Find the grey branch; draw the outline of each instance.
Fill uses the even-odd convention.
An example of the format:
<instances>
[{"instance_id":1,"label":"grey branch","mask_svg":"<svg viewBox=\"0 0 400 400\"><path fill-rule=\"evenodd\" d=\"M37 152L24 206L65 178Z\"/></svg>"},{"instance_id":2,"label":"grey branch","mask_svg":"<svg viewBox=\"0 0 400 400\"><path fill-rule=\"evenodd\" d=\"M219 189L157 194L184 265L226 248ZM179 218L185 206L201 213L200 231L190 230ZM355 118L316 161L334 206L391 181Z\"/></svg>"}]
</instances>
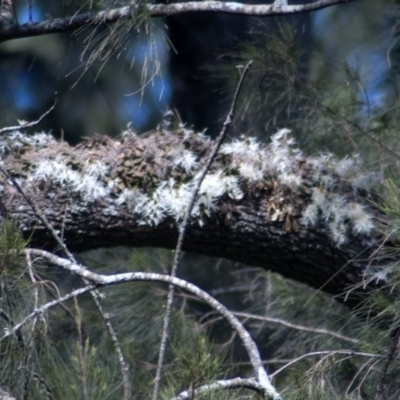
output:
<instances>
[{"instance_id":1,"label":"grey branch","mask_svg":"<svg viewBox=\"0 0 400 400\"><path fill-rule=\"evenodd\" d=\"M360 343L360 340L349 337L330 330L318 328L313 328L301 325L291 323L282 319L263 316L242 312L234 312L234 315L239 316L250 319L254 319L266 322L283 325L289 328L298 330L317 334L321 334L331 336L341 340L356 344Z\"/></svg>"},{"instance_id":2,"label":"grey branch","mask_svg":"<svg viewBox=\"0 0 400 400\"><path fill-rule=\"evenodd\" d=\"M360 352L349 350L344 349L342 350L330 350L318 351L304 354L292 360L272 374L271 373L271 377L275 377L284 370L305 358L313 356L325 356L327 357L337 355L345 355L351 357L359 357L372 358L380 360L386 359L385 355L370 353Z\"/></svg>"},{"instance_id":3,"label":"grey branch","mask_svg":"<svg viewBox=\"0 0 400 400\"><path fill-rule=\"evenodd\" d=\"M274 16L310 12L336 5L341 4L349 3L356 0L319 0L311 4L289 5L274 4L270 5L265 5L245 4L237 2L209 1L175 3L167 4L141 4L140 7L145 7L150 16L163 16L194 12L212 12L236 14L240 15L265 16ZM35 23L29 23L22 25L18 25L5 19L2 20L3 24L0 24L0 42L12 39L37 36L46 34L66 32L75 30L84 26L96 26L104 24L114 23L120 20L126 20L131 19L139 8L139 5L132 5L99 12L87 12L66 17L43 21Z\"/></svg>"},{"instance_id":4,"label":"grey branch","mask_svg":"<svg viewBox=\"0 0 400 400\"><path fill-rule=\"evenodd\" d=\"M186 390L182 392L171 400L179 400L192 399L194 395L197 396L214 391L224 389L233 389L244 388L252 390L258 393L262 394L263 388L253 379L233 378L235 379L219 380L210 384L199 387L194 390Z\"/></svg>"},{"instance_id":5,"label":"grey branch","mask_svg":"<svg viewBox=\"0 0 400 400\"><path fill-rule=\"evenodd\" d=\"M34 127L40 123L47 115L53 111L56 106L58 102L58 98L55 98L53 105L43 114L35 121L28 122L22 121L21 121L20 125L16 126L12 126L3 128L0 129L0 134L13 131L22 130ZM0 27L0 31L1 33L1 29Z\"/></svg>"},{"instance_id":6,"label":"grey branch","mask_svg":"<svg viewBox=\"0 0 400 400\"><path fill-rule=\"evenodd\" d=\"M129 282L141 281L156 282L161 282L173 285L187 291L210 306L217 312L227 319L231 326L237 333L241 339L250 359L257 381L262 388L268 399L275 400L281 400L280 396L272 385L265 370L256 344L253 340L250 335L237 318L224 306L206 292L194 285L184 280L166 275L151 273L136 272L132 273L124 273L112 275L104 275L98 274L82 266L48 252L42 250L32 249L25 251L32 256L36 257L40 257L83 278L93 283L80 290L79 295L99 287ZM41 314L48 309L60 303L56 300L48 303L36 309L20 323L7 331L0 340L10 336L20 329L25 324L37 315ZM72 297L67 295L62 298L66 300Z\"/></svg>"}]
</instances>

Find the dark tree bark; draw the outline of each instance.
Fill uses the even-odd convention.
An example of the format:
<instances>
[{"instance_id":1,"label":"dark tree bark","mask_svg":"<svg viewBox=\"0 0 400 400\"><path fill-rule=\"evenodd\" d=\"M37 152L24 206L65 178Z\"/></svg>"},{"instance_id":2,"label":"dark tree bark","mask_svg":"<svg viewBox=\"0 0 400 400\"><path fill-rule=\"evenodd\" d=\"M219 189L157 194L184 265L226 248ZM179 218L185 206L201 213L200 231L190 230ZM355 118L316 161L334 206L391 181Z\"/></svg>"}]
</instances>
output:
<instances>
[{"instance_id":1,"label":"dark tree bark","mask_svg":"<svg viewBox=\"0 0 400 400\"><path fill-rule=\"evenodd\" d=\"M305 216L310 205L315 204L316 193L321 191L321 183L316 177L317 159L303 157L298 150L292 148L286 135L281 134L269 147L257 147L255 143L248 140L223 147L208 176L210 181L203 183L202 202L192 218L183 245L185 251L230 259L277 272L287 277L340 297L349 307L356 307L375 286L380 285L374 274L379 273L376 261L381 240L376 225L368 230L355 229L357 223L347 216L345 237L337 241L322 209L318 213L320 219L307 226ZM188 188L210 152L211 141L184 130L171 132L164 130L139 136L127 131L119 141L100 136L73 147L44 135L26 136L16 133L1 138L2 168L8 171L60 235L70 250L76 252L103 247L120 246L148 246L174 248L185 204L179 194L184 188ZM30 246L55 250L55 243L51 235L14 185L1 173L1 221L10 218L16 222L30 242ZM341 208L360 206L369 195L365 192L360 196L356 189L334 172L324 167L325 178L329 173L334 181L324 194L326 198L340 195ZM266 165L261 178L254 179L239 169L246 163L243 150L250 152L250 158L259 158ZM379 212L362 205L365 219ZM290 165L290 174L281 171L287 167L280 162ZM298 176L302 181L298 184L289 183ZM353 288L365 280L363 289ZM212 196L211 206L207 207L207 200ZM223 186L227 188L216 193Z\"/></svg>"}]
</instances>

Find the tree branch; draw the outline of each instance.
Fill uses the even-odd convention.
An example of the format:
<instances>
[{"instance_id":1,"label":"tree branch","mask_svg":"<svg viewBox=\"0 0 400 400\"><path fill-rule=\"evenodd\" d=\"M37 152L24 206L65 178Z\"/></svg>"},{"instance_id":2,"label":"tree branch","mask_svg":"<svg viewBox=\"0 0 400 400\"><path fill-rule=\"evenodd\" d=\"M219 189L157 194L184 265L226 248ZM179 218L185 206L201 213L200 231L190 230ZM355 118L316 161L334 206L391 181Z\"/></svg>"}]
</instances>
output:
<instances>
[{"instance_id":1,"label":"tree branch","mask_svg":"<svg viewBox=\"0 0 400 400\"><path fill-rule=\"evenodd\" d=\"M167 4L144 4L128 6L99 12L88 12L61 18L34 23L29 23L22 25L18 25L14 23L7 23L0 27L0 42L12 39L73 31L84 26L95 26L113 23L120 20L127 20L131 19L138 9L144 7L150 16L164 16L173 15L191 12L212 12L259 16L275 16L309 12L340 4L349 3L356 0L319 0L311 4L293 5L256 5L233 2L211 1L187 2Z\"/></svg>"},{"instance_id":2,"label":"tree branch","mask_svg":"<svg viewBox=\"0 0 400 400\"><path fill-rule=\"evenodd\" d=\"M381 254L393 245L382 237L386 217L370 205L371 194L361 187L369 178L358 164L347 157L346 163L323 156L305 157L294 145L286 130L275 134L270 145L262 145L250 138L223 145L201 188L183 244L183 250L210 256L226 258L270 270L335 295L351 307L358 306L373 289L385 284L385 272L378 266L382 263ZM93 138L78 146L72 147L43 134L26 136L16 132L0 137L0 155L2 166L40 208L55 231L63 232L65 244L72 251L82 251L100 247L123 246L146 246L175 248L184 214L203 160L207 159L212 149L211 142L183 127L172 132L165 130L138 136L127 130L119 140L102 137ZM57 247L53 237L9 179L0 176L0 223L7 217L15 221L33 246L51 249Z\"/></svg>"},{"instance_id":3,"label":"tree branch","mask_svg":"<svg viewBox=\"0 0 400 400\"><path fill-rule=\"evenodd\" d=\"M233 312L235 316L240 316L245 318L258 320L282 325L292 329L296 329L296 330L309 332L317 334L321 334L331 336L341 340L356 344L360 343L360 340L349 337L330 330L318 328L313 328L301 325L291 323L282 319L263 316L242 312Z\"/></svg>"},{"instance_id":4,"label":"tree branch","mask_svg":"<svg viewBox=\"0 0 400 400\"><path fill-rule=\"evenodd\" d=\"M235 379L219 380L210 384L204 385L193 390L186 390L182 392L171 400L178 400L193 399L193 396L198 396L207 393L219 390L226 389L235 389L244 388L252 390L260 394L264 393L263 392L263 388L253 379L233 378Z\"/></svg>"},{"instance_id":5,"label":"tree branch","mask_svg":"<svg viewBox=\"0 0 400 400\"><path fill-rule=\"evenodd\" d=\"M305 358L312 356L333 356L338 354L342 354L351 357L361 357L372 358L380 360L386 359L385 355L371 353L359 352L348 350L342 349L344 350L330 350L318 351L304 354L286 364L273 373L272 372L271 377L275 377L284 370Z\"/></svg>"},{"instance_id":6,"label":"tree branch","mask_svg":"<svg viewBox=\"0 0 400 400\"><path fill-rule=\"evenodd\" d=\"M95 285L88 285L79 292L80 295L94 289L96 287L100 287L129 282L143 281L168 283L187 291L206 303L214 310L223 316L240 337L252 364L257 380L268 399L275 400L281 400L280 396L270 382L267 374L263 366L257 346L250 335L235 316L224 306L206 292L194 285L184 280L166 275L151 273L136 272L111 275L106 275L98 274L84 267L50 253L40 250L32 249L25 252L37 257L41 257L54 264L69 271L94 284ZM36 309L20 323L7 331L0 341L10 336L20 329L24 325L37 315L60 303L56 301L52 301ZM72 294L77 292L76 290L63 297L63 301L73 297Z\"/></svg>"}]
</instances>

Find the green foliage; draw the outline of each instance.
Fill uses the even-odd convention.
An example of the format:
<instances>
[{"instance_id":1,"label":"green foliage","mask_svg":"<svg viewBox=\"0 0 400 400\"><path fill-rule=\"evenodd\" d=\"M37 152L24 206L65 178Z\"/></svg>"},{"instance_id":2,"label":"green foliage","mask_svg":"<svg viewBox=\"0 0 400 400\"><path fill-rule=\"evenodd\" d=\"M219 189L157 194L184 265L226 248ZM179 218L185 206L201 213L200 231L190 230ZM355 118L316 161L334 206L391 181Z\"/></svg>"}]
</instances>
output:
<instances>
[{"instance_id":1,"label":"green foliage","mask_svg":"<svg viewBox=\"0 0 400 400\"><path fill-rule=\"evenodd\" d=\"M220 373L222 365L222 360L217 355L217 348L207 339L205 335L195 331L195 327L192 327L185 336L182 341L172 343L172 352L175 359L173 371L172 370L169 379L173 387L178 387L182 390L189 388L193 389L210 382L217 378Z\"/></svg>"},{"instance_id":2,"label":"green foliage","mask_svg":"<svg viewBox=\"0 0 400 400\"><path fill-rule=\"evenodd\" d=\"M2 279L8 276L12 277L13 272L21 265L21 251L26 247L26 242L13 222L7 220L3 220L0 226L0 278ZM18 274L21 272L19 270Z\"/></svg>"}]
</instances>

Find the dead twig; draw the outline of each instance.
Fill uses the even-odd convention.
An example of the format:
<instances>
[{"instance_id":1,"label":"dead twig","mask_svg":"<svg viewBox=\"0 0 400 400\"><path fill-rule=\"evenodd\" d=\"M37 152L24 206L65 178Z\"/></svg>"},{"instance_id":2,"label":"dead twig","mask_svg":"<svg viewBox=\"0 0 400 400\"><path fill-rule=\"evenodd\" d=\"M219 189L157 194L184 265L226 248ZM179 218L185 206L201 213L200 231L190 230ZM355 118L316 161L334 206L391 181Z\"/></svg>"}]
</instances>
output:
<instances>
[{"instance_id":1,"label":"dead twig","mask_svg":"<svg viewBox=\"0 0 400 400\"><path fill-rule=\"evenodd\" d=\"M207 161L205 166L196 183L182 223L179 228L179 235L171 270L171 276L174 277L177 275L177 271L181 256L183 242L187 226L201 186L221 146L232 123L238 96L245 77L253 61L249 61L242 71L232 102L231 107L215 145ZM169 287L167 301L161 340L156 374L152 400L158 400L162 373L162 369L168 336L169 326L172 310L172 306L174 295L175 286L171 285Z\"/></svg>"},{"instance_id":2,"label":"dead twig","mask_svg":"<svg viewBox=\"0 0 400 400\"><path fill-rule=\"evenodd\" d=\"M21 121L20 125L15 126L7 127L0 129L0 134L2 134L8 132L16 131L26 129L33 127L34 127L40 123L45 117L53 111L58 103L58 98L55 98L53 105L43 114L40 116L38 120L30 122Z\"/></svg>"}]
</instances>

